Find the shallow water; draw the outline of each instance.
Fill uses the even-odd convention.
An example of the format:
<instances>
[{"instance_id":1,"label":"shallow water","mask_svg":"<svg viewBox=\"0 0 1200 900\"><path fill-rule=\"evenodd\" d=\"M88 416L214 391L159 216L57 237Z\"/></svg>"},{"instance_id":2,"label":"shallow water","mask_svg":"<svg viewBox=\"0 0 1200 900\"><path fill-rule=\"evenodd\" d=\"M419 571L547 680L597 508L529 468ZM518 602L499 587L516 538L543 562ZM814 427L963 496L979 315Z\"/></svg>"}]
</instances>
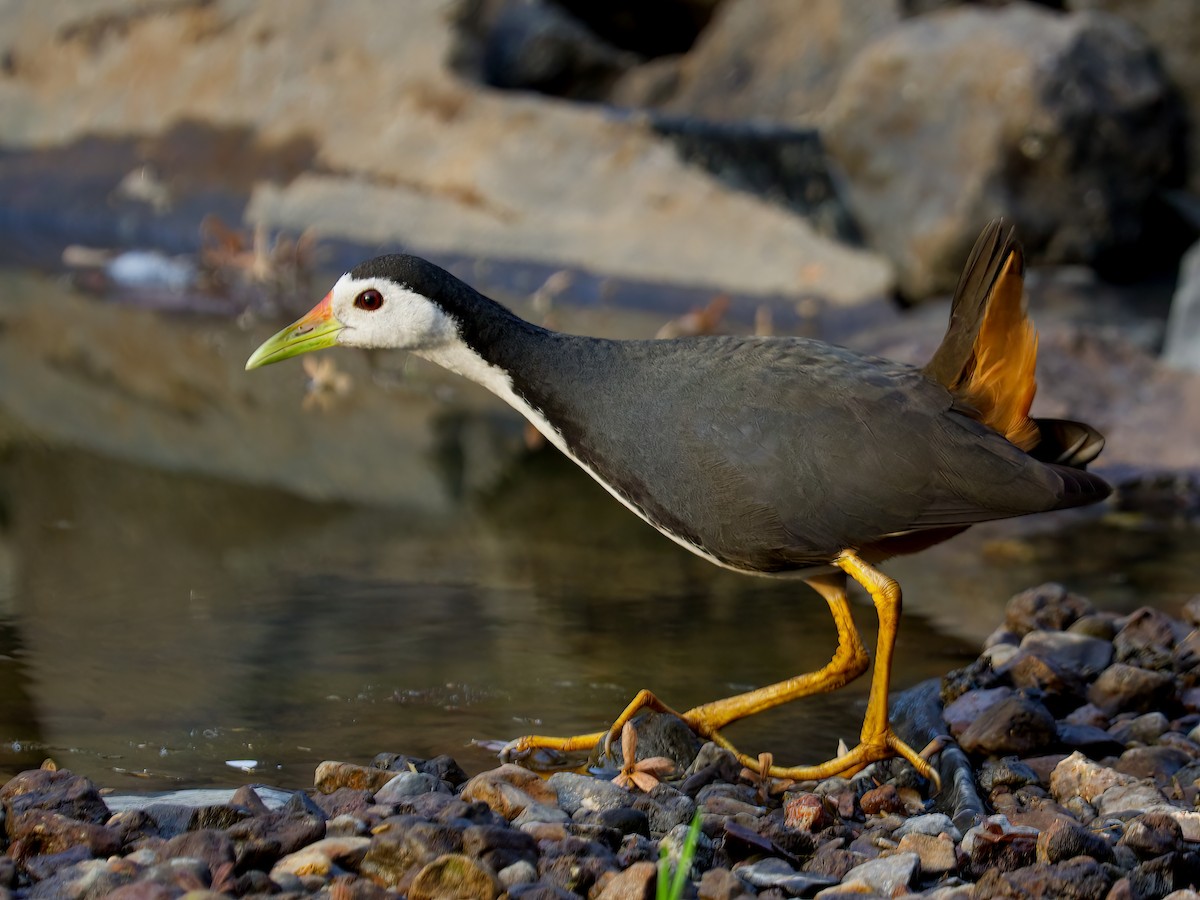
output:
<instances>
[{"instance_id":1,"label":"shallow water","mask_svg":"<svg viewBox=\"0 0 1200 900\"><path fill-rule=\"evenodd\" d=\"M451 515L435 517L407 509L310 502L286 493L164 471L24 441L0 455L0 766L6 775L47 758L111 786L133 790L255 781L297 787L310 785L315 764L328 757L363 762L382 750L424 756L448 751L472 772L494 761L472 739L507 739L530 730L562 734L599 729L641 686L682 707L823 665L834 643L826 607L804 586L723 572L679 549L634 518L552 450L518 457L494 489L464 493ZM1120 610L1151 602L1174 608L1200 587L1194 534L1159 529L1129 557L1129 530L1086 520L1058 534L1021 537L984 530L892 567L906 589L907 605L898 649L896 684L901 687L945 672L967 658L980 635L998 623L1010 592L1052 577ZM856 734L868 687L864 679L835 696L808 699L730 730L749 751L771 748L781 760L819 761ZM868 641L875 639L871 610L864 602L855 609ZM227 763L254 760L251 775Z\"/></svg>"}]
</instances>

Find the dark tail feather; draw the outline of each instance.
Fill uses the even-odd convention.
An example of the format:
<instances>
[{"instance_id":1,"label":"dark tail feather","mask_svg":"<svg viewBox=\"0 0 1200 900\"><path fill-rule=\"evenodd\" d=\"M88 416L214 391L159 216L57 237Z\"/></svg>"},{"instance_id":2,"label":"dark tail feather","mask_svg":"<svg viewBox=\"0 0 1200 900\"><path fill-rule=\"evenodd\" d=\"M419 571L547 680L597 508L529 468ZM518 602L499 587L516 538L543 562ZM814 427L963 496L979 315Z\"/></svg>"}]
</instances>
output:
<instances>
[{"instance_id":1,"label":"dark tail feather","mask_svg":"<svg viewBox=\"0 0 1200 900\"><path fill-rule=\"evenodd\" d=\"M1063 509L1087 505L1102 501L1112 493L1112 488L1106 481L1095 475L1079 469L1051 463L1051 467L1061 479L1063 484L1061 498L1055 509Z\"/></svg>"},{"instance_id":2,"label":"dark tail feather","mask_svg":"<svg viewBox=\"0 0 1200 900\"><path fill-rule=\"evenodd\" d=\"M1069 420L1051 419L1033 419L1039 431L1039 442L1028 453L1040 461L1082 470L1099 455L1105 444L1105 439L1097 430L1086 424Z\"/></svg>"}]
</instances>

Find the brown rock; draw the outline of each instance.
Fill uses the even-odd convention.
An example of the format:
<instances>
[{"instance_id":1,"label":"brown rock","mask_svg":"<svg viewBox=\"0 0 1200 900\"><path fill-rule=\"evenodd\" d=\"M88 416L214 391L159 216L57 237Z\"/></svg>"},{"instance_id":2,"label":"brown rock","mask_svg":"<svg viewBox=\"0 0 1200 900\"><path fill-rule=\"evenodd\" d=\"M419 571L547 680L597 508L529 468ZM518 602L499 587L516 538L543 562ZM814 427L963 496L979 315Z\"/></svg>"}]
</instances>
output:
<instances>
[{"instance_id":1,"label":"brown rock","mask_svg":"<svg viewBox=\"0 0 1200 900\"><path fill-rule=\"evenodd\" d=\"M1006 608L1005 623L1007 628L1020 636L1036 630L1062 631L1082 616L1094 613L1094 608L1089 600L1066 590L1061 584L1048 583L1020 592L1010 599Z\"/></svg>"},{"instance_id":2,"label":"brown rock","mask_svg":"<svg viewBox=\"0 0 1200 900\"><path fill-rule=\"evenodd\" d=\"M91 780L64 770L37 769L19 773L0 788L0 799L7 817L11 821L14 815L32 809L40 809L61 814L71 819L94 824L103 824L111 815Z\"/></svg>"},{"instance_id":3,"label":"brown rock","mask_svg":"<svg viewBox=\"0 0 1200 900\"><path fill-rule=\"evenodd\" d=\"M655 885L658 869L654 863L646 861L634 863L626 869L614 875L599 893L596 900L652 900L655 893Z\"/></svg>"},{"instance_id":4,"label":"brown rock","mask_svg":"<svg viewBox=\"0 0 1200 900\"><path fill-rule=\"evenodd\" d=\"M1077 796L1093 804L1098 797L1113 786L1134 784L1136 780L1132 777L1095 763L1076 751L1056 766L1050 777L1051 792L1057 801L1064 804L1071 798Z\"/></svg>"},{"instance_id":5,"label":"brown rock","mask_svg":"<svg viewBox=\"0 0 1200 900\"><path fill-rule=\"evenodd\" d=\"M505 764L495 769L484 772L470 779L464 786L460 795L463 800L469 802L483 802L498 814L510 821L515 818L531 804L554 805L558 799L555 790L536 774L527 769L511 764Z\"/></svg>"},{"instance_id":6,"label":"brown rock","mask_svg":"<svg viewBox=\"0 0 1200 900\"><path fill-rule=\"evenodd\" d=\"M412 881L408 891L409 900L478 900L494 900L499 894L501 889L495 878L477 863L462 854L446 854L425 865Z\"/></svg>"},{"instance_id":7,"label":"brown rock","mask_svg":"<svg viewBox=\"0 0 1200 900\"><path fill-rule=\"evenodd\" d=\"M1182 829L1171 815L1159 812L1148 812L1133 819L1127 824L1125 833L1121 838L1119 843L1130 848L1143 859L1159 857L1179 849L1183 839Z\"/></svg>"},{"instance_id":8,"label":"brown rock","mask_svg":"<svg viewBox=\"0 0 1200 900\"><path fill-rule=\"evenodd\" d=\"M825 107L837 83L837 76L862 46L894 25L899 19L896 3L872 0L807 0L803 16L796 16L794 0L730 0L717 6L717 11L692 49L684 56L665 85L661 74L651 79L637 71L617 86L613 99L622 105L659 105L673 113L724 121L767 120L790 123L811 119Z\"/></svg>"},{"instance_id":9,"label":"brown rock","mask_svg":"<svg viewBox=\"0 0 1200 900\"><path fill-rule=\"evenodd\" d=\"M976 884L972 896L981 898L1054 898L1058 900L1105 900L1114 879L1110 871L1090 858L1081 857L1055 864L1039 863L1015 870L1005 871L995 869L985 872Z\"/></svg>"},{"instance_id":10,"label":"brown rock","mask_svg":"<svg viewBox=\"0 0 1200 900\"><path fill-rule=\"evenodd\" d=\"M335 761L324 761L318 765L315 775L315 788L323 794L330 794L340 789L364 790L373 792L380 789L395 776L395 772L376 768Z\"/></svg>"},{"instance_id":11,"label":"brown rock","mask_svg":"<svg viewBox=\"0 0 1200 900\"><path fill-rule=\"evenodd\" d=\"M186 832L168 840L158 852L158 859L165 860L180 857L188 857L198 859L208 865L210 872L216 872L221 866L235 863L235 849L232 840L223 832L211 829L202 829L196 831Z\"/></svg>"},{"instance_id":12,"label":"brown rock","mask_svg":"<svg viewBox=\"0 0 1200 900\"><path fill-rule=\"evenodd\" d=\"M1052 744L1056 737L1056 725L1053 715L1038 701L1023 696L1012 696L995 705L987 715L973 722L959 737L959 744L969 753L980 755L1030 755Z\"/></svg>"},{"instance_id":13,"label":"brown rock","mask_svg":"<svg viewBox=\"0 0 1200 900\"><path fill-rule=\"evenodd\" d=\"M34 856L56 854L82 845L95 857L106 857L117 853L121 847L121 835L117 830L101 825L79 821L60 814L41 809L31 809L6 820L11 843L7 853L19 862Z\"/></svg>"},{"instance_id":14,"label":"brown rock","mask_svg":"<svg viewBox=\"0 0 1200 900\"><path fill-rule=\"evenodd\" d=\"M961 694L946 706L943 712L943 716L950 730L952 736L958 737L972 724L985 715L999 703L1012 697L1014 693L1009 686L968 690Z\"/></svg>"},{"instance_id":15,"label":"brown rock","mask_svg":"<svg viewBox=\"0 0 1200 900\"><path fill-rule=\"evenodd\" d=\"M1114 637L1113 642L1117 660L1143 669L1168 670L1172 667L1174 649L1178 639L1183 636L1181 623L1159 610L1144 606L1128 616L1124 625Z\"/></svg>"},{"instance_id":16,"label":"brown rock","mask_svg":"<svg viewBox=\"0 0 1200 900\"><path fill-rule=\"evenodd\" d=\"M726 868L719 867L708 870L701 876L698 893L699 900L737 900L747 894L746 886L733 872Z\"/></svg>"},{"instance_id":17,"label":"brown rock","mask_svg":"<svg viewBox=\"0 0 1200 900\"><path fill-rule=\"evenodd\" d=\"M860 805L863 812L869 815L875 815L904 812L905 806L897 790L893 785L886 783L864 793L860 801Z\"/></svg>"},{"instance_id":18,"label":"brown rock","mask_svg":"<svg viewBox=\"0 0 1200 900\"><path fill-rule=\"evenodd\" d=\"M1122 663L1115 663L1103 671L1089 690L1088 701L1109 714L1125 711L1142 713L1165 706L1174 693L1174 682L1170 673L1145 670Z\"/></svg>"},{"instance_id":19,"label":"brown rock","mask_svg":"<svg viewBox=\"0 0 1200 900\"><path fill-rule=\"evenodd\" d=\"M387 819L376 828L359 870L362 874L378 884L402 891L421 867L442 856L460 854L463 846L461 831L452 825L424 821L410 816L400 816Z\"/></svg>"},{"instance_id":20,"label":"brown rock","mask_svg":"<svg viewBox=\"0 0 1200 900\"><path fill-rule=\"evenodd\" d=\"M1166 784L1174 774L1190 762L1193 758L1184 751L1173 747L1156 745L1148 747L1133 747L1123 753L1115 765L1116 770L1140 779L1152 779L1161 784Z\"/></svg>"},{"instance_id":21,"label":"brown rock","mask_svg":"<svg viewBox=\"0 0 1200 900\"><path fill-rule=\"evenodd\" d=\"M1112 861L1112 848L1108 841L1079 824L1065 818L1061 818L1051 824L1038 835L1036 843L1036 858L1039 863L1056 863L1082 856L1088 856L1100 862Z\"/></svg>"},{"instance_id":22,"label":"brown rock","mask_svg":"<svg viewBox=\"0 0 1200 900\"><path fill-rule=\"evenodd\" d=\"M1112 262L1112 250L1144 229L1146 203L1173 172L1181 124L1168 85L1145 40L1131 25L1109 16L1063 16L1025 2L992 9L961 5L937 15L912 18L861 50L842 77L823 121L827 148L845 175L850 204L870 245L883 251L896 263L903 292L915 298L953 289L969 238L987 218L1003 213L1022 223L1022 240L1033 259L1046 262ZM905 214L919 198L922 212L919 222Z\"/></svg>"},{"instance_id":23,"label":"brown rock","mask_svg":"<svg viewBox=\"0 0 1200 900\"><path fill-rule=\"evenodd\" d=\"M788 794L784 802L785 820L786 827L806 832L817 832L833 823L833 818L829 813L821 797L811 793L797 792Z\"/></svg>"},{"instance_id":24,"label":"brown rock","mask_svg":"<svg viewBox=\"0 0 1200 900\"><path fill-rule=\"evenodd\" d=\"M939 876L956 870L958 865L955 842L946 835L937 836L915 833L909 833L902 837L897 848L897 852L914 852L919 856L921 875L926 876Z\"/></svg>"}]
</instances>

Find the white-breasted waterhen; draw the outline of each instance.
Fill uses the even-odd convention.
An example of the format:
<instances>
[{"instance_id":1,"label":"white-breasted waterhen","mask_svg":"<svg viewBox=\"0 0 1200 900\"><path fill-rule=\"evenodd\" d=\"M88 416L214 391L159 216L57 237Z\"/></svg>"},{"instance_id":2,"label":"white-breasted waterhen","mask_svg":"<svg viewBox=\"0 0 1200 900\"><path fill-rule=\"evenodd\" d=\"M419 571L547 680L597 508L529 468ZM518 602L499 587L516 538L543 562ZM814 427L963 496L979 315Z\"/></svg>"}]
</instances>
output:
<instances>
[{"instance_id":1,"label":"white-breasted waterhen","mask_svg":"<svg viewBox=\"0 0 1200 900\"><path fill-rule=\"evenodd\" d=\"M848 575L872 596L880 620L873 676L859 745L816 766L771 768L773 776L806 779L849 773L896 753L934 780L932 767L893 733L887 713L891 661L901 608L900 586L874 566L890 556L925 549L979 522L1094 503L1111 492L1105 481L1082 470L1104 446L1099 433L1081 423L1028 417L1034 395L1037 336L1025 313L1022 252L1010 228L998 220L983 230L958 284L945 337L929 364L920 369L804 338L707 336L662 340L609 340L558 333L530 324L428 261L408 255L381 256L346 273L311 312L264 343L247 361L247 370L331 345L406 349L489 388L531 421L548 439L632 511L676 542L718 565L750 574L801 577L828 603L838 630L838 649L825 668L691 709L680 715L696 733L736 752L720 732L731 722L806 695L836 689L866 671L869 660L845 599ZM508 751L589 749L645 707L671 711L647 691L641 691L608 731L566 738L527 736L510 743ZM757 760L738 752L741 762L757 768Z\"/></svg>"}]
</instances>

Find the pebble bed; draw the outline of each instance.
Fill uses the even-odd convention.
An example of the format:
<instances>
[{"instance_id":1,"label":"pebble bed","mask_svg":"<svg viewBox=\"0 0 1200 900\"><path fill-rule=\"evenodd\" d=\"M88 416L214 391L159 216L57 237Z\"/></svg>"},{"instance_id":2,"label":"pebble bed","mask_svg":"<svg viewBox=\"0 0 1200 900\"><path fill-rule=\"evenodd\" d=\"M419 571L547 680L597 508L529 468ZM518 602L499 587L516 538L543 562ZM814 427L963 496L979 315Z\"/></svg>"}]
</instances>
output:
<instances>
[{"instance_id":1,"label":"pebble bed","mask_svg":"<svg viewBox=\"0 0 1200 900\"><path fill-rule=\"evenodd\" d=\"M512 764L469 778L449 756L424 761L385 753L369 765L323 762L312 793L240 789L226 802L205 804L150 797L114 808L88 779L51 768L23 772L0 789L7 849L0 859L0 897L59 898L291 897L364 898L653 898L661 848L677 861L691 819L699 812L702 829L685 896L709 899L920 895L939 898L1200 898L1190 886L1200 884L1200 630L1200 596L1184 607L1181 621L1149 607L1119 618L1052 584L1018 594L978 660L943 679L937 729L952 735L969 763L955 779L968 787L946 787L936 799L908 764L889 762L854 778L795 784L754 778L718 747L706 745L675 780L609 779L563 771L546 778Z\"/></svg>"}]
</instances>

